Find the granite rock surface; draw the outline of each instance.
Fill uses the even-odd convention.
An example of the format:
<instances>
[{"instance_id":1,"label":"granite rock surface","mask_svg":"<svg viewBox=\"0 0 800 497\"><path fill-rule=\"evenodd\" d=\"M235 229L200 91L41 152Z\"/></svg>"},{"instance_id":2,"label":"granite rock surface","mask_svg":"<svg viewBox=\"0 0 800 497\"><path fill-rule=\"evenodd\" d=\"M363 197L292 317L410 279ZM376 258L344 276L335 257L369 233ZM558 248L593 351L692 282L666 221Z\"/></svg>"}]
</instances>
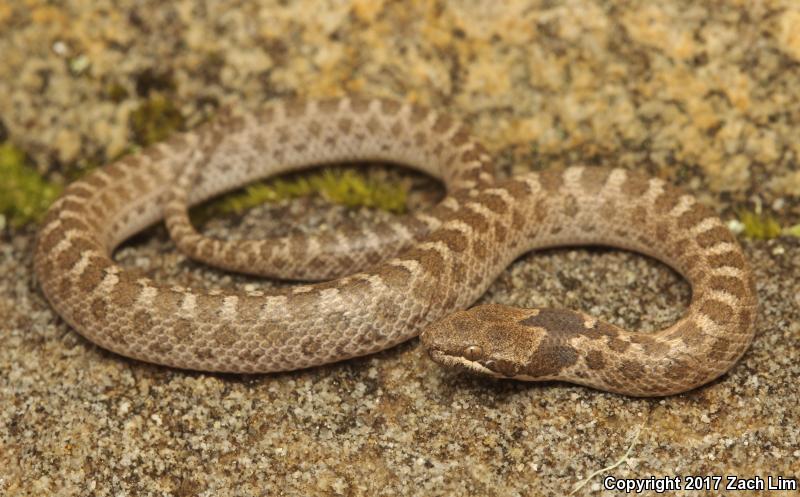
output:
<instances>
[{"instance_id":1,"label":"granite rock surface","mask_svg":"<svg viewBox=\"0 0 800 497\"><path fill-rule=\"evenodd\" d=\"M226 105L250 108L285 95L319 97L355 92L394 97L443 108L468 121L494 155L503 174L573 164L617 165L644 170L684 186L730 221L742 210L762 209L784 225L796 224L800 210L800 11L794 1L637 2L617 1L375 1L209 2L0 0L0 129L50 179L61 180L126 153L134 153L143 139L133 124L142 105L156 98L169 102L181 128L189 129ZM0 496L247 495L566 495L595 471L620 463L579 488L574 495L619 495L603 487L603 477L650 479L665 476L800 476L800 412L797 387L800 370L800 241L787 235L767 241L741 238L756 272L761 307L755 343L731 372L706 387L666 399L633 399L570 385L497 382L443 371L425 357L416 340L372 356L310 370L275 375L241 376L179 371L129 360L97 348L72 330L48 307L31 274L35 226L1 232L0 264ZM689 286L670 269L643 256L608 249L561 249L530 254L517 261L494 284L481 302L579 308L614 323L648 332L676 321L689 303ZM221 236L266 236L355 220L367 225L389 214L330 205L316 197L261 206L242 216L209 221L205 231ZM176 251L161 227L155 227L121 247L116 259L160 280L205 287L286 285L225 273L193 264ZM413 185L410 208L431 204L441 193L434 181L402 174Z\"/></svg>"}]
</instances>

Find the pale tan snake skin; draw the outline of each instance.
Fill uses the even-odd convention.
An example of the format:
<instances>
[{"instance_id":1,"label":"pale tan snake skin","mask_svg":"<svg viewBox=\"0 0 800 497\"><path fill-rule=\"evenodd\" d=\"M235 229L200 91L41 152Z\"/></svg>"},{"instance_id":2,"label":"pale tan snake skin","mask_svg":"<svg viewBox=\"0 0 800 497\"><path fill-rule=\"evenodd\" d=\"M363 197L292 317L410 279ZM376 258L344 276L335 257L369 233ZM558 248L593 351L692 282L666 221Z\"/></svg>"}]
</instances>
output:
<instances>
[{"instance_id":1,"label":"pale tan snake skin","mask_svg":"<svg viewBox=\"0 0 800 497\"><path fill-rule=\"evenodd\" d=\"M96 171L70 185L49 212L41 228L35 255L36 276L49 302L70 325L97 345L133 358L179 368L248 373L301 369L380 351L419 334L435 361L486 374L532 380L562 380L634 396L666 395L688 390L719 377L741 357L753 338L757 306L752 272L734 236L710 210L666 182L624 170L580 167L526 174L495 183L487 154L458 123L426 109L391 101L346 98L306 103L275 103L257 114L222 119ZM269 242L247 241L232 245L204 239L188 224L183 203L194 204L263 176L322 162L365 159L387 160L411 165L445 180L449 194L436 208L365 233L327 233L311 239L295 238ZM632 333L578 312L552 309L517 309L491 304L464 311L517 256L538 247L599 244L629 249L656 257L682 273L692 285L692 298L687 314L672 326L651 334ZM178 243L198 257L242 271L263 260L266 264L254 271L283 277L310 278L344 274L344 263L364 270L329 282L299 286L269 295L259 291L223 290L208 292L154 282L114 263L109 255L125 238L162 218L169 197L169 225ZM393 253L392 244L407 248L371 269L364 269ZM344 245L353 257L341 249L330 258L331 245Z\"/></svg>"}]
</instances>

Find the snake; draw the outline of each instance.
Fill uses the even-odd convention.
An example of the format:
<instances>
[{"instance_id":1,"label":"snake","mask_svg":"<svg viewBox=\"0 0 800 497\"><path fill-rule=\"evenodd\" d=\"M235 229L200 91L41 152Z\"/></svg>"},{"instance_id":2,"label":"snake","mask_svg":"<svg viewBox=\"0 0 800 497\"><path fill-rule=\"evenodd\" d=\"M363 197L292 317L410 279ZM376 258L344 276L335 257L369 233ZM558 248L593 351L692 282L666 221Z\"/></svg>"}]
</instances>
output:
<instances>
[{"instance_id":1,"label":"snake","mask_svg":"<svg viewBox=\"0 0 800 497\"><path fill-rule=\"evenodd\" d=\"M175 368L212 372L267 373L303 369L376 353L417 336L431 359L448 368L494 377L533 381L562 381L629 396L664 396L688 391L722 376L741 358L753 340L758 307L753 273L737 239L714 211L669 182L634 170L583 165L535 170L501 179L494 174L492 157L459 120L425 106L391 99L348 96L317 100L273 100L258 110L220 113L217 118L95 170L68 185L47 212L39 228L34 256L35 276L47 301L68 325L96 345L126 357ZM198 233L187 214L187 208L265 177L318 165L378 160L415 169L441 180L447 193L436 205L362 229L353 227L261 240L219 240ZM691 300L683 315L674 324L652 333L633 332L577 310L554 308L519 308L496 304L472 306L511 262L530 251L554 247L600 245L637 252L661 261L682 275L691 286ZM113 252L127 238L164 219L176 245L191 257L234 270L299 281L287 288L261 289L250 286L204 289L160 282L114 261Z\"/></svg>"}]
</instances>

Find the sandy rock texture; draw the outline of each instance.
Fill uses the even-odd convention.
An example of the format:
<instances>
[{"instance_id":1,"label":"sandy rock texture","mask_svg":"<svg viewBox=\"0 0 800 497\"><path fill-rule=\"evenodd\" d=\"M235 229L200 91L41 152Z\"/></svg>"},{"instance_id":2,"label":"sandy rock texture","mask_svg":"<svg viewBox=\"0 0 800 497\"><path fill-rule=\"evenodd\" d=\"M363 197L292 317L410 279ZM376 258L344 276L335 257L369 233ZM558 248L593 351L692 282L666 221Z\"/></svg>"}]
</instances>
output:
<instances>
[{"instance_id":1,"label":"sandy rock texture","mask_svg":"<svg viewBox=\"0 0 800 497\"><path fill-rule=\"evenodd\" d=\"M784 225L797 224L800 203L800 10L794 1L487 1L243 1L67 0L63 2L0 0L0 134L26 152L37 170L56 182L126 153L133 153L150 136L136 126L144 105L169 102L170 123L188 130L226 105L251 108L284 95L319 97L355 92L394 97L443 108L468 121L496 158L502 174L578 163L622 166L646 171L685 186L728 221L759 206ZM31 257L36 227L1 231L0 254L0 496L474 495L499 496L565 495L596 470L624 461L576 490L575 495L608 496L620 494L603 488L603 477L642 478L674 476L800 477L800 412L797 389L800 372L800 241L787 235L767 241L741 238L757 274L761 308L756 341L740 363L718 381L686 394L663 399L632 399L569 385L498 382L443 371L425 357L416 340L376 355L316 369L276 375L240 376L178 371L129 360L99 349L70 329L47 305L33 278ZM562 249L529 254L507 269L481 302L573 307L646 333L677 320L689 302L689 286L665 266L639 255L604 249ZM206 231L221 236L250 236L310 230L352 219L367 225L388 214L329 205L316 197L262 206L240 216L209 221ZM155 227L120 248L117 259L160 280L206 287L277 284L200 267L177 253L161 227ZM431 204L440 192L432 180L401 174L413 186L410 208Z\"/></svg>"}]
</instances>

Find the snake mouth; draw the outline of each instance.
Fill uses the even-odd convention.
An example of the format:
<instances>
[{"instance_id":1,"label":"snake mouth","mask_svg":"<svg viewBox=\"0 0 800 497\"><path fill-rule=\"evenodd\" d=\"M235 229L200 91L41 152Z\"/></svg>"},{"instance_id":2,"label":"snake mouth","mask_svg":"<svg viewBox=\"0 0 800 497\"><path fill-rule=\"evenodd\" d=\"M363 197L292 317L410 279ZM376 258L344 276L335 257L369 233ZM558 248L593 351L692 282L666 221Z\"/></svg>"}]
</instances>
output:
<instances>
[{"instance_id":1,"label":"snake mouth","mask_svg":"<svg viewBox=\"0 0 800 497\"><path fill-rule=\"evenodd\" d=\"M490 369L477 361L472 361L460 356L452 355L446 353L440 350L430 349L428 354L432 360L443 366L450 367L462 370L466 372L483 376L502 377L504 376Z\"/></svg>"}]
</instances>

